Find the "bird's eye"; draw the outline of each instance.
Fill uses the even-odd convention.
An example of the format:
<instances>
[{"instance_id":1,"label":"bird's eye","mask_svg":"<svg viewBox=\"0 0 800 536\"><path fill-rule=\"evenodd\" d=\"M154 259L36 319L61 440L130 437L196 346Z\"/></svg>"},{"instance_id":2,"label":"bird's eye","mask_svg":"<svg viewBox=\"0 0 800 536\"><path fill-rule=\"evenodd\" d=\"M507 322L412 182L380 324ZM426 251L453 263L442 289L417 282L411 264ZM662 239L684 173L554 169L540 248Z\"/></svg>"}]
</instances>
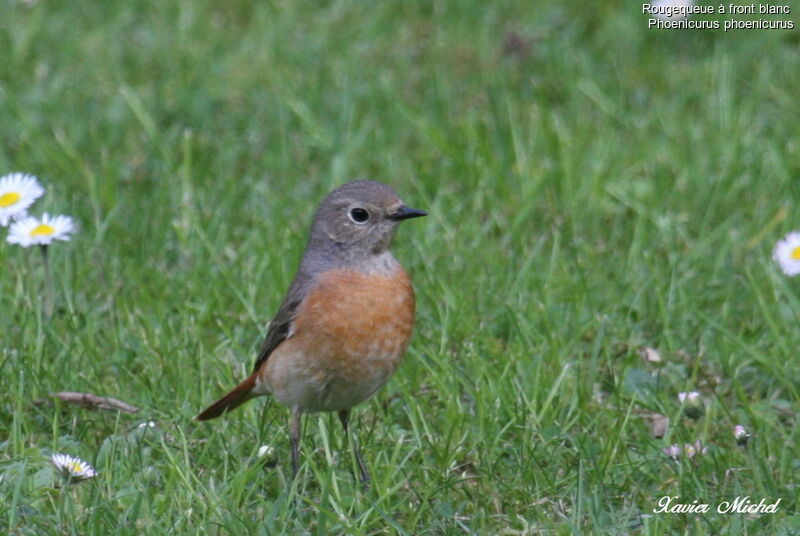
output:
<instances>
[{"instance_id":1,"label":"bird's eye","mask_svg":"<svg viewBox=\"0 0 800 536\"><path fill-rule=\"evenodd\" d=\"M368 211L362 208L354 208L349 211L349 216L352 221L358 224L362 224L366 223L369 219L370 215Z\"/></svg>"}]
</instances>

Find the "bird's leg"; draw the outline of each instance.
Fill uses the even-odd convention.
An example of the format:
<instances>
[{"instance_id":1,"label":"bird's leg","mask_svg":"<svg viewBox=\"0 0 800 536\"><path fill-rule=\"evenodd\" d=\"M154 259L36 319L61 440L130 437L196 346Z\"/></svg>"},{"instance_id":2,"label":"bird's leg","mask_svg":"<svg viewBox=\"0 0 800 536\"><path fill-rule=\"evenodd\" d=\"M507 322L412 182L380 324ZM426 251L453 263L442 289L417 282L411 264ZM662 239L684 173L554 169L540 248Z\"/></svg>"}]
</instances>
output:
<instances>
[{"instance_id":1,"label":"bird's leg","mask_svg":"<svg viewBox=\"0 0 800 536\"><path fill-rule=\"evenodd\" d=\"M299 445L301 434L301 424L302 410L298 407L294 407L292 410L290 428L291 454L292 472L292 479L295 479L299 470Z\"/></svg>"},{"instance_id":2,"label":"bird's leg","mask_svg":"<svg viewBox=\"0 0 800 536\"><path fill-rule=\"evenodd\" d=\"M369 472L363 459L360 450L359 445L355 438L356 437L350 438L349 429L349 424L350 410L339 411L338 414L339 419L343 426L345 434L345 439L352 442L354 452L359 468L361 481L365 488L368 489L370 480L371 480Z\"/></svg>"}]
</instances>

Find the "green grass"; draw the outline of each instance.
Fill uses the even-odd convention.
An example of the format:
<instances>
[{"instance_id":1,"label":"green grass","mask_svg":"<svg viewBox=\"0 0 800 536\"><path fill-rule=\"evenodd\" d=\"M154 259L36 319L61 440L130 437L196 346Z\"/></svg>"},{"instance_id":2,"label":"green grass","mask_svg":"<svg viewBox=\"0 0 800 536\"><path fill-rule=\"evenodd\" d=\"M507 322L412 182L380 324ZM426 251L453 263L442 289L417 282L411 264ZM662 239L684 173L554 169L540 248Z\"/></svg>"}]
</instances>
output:
<instances>
[{"instance_id":1,"label":"green grass","mask_svg":"<svg viewBox=\"0 0 800 536\"><path fill-rule=\"evenodd\" d=\"M39 175L48 191L32 210L71 213L82 226L73 241L51 247L58 304L52 319L43 314L44 275L38 252L0 243L0 532L8 534L314 534L796 534L800 456L797 410L800 399L800 287L773 266L770 250L784 232L800 226L799 59L797 31L648 31L639 4L604 2L354 2L140 1L96 3L6 0L0 7L0 174L21 170ZM305 418L302 474L290 490L287 409L263 399L208 425L191 418L248 372L265 329L297 267L315 205L333 186L364 177L389 183L413 206L430 210L430 217L403 225L394 252L411 273L418 294L418 323L407 357L388 387L355 412L356 428L375 480L369 493L359 490L334 416ZM741 495L783 501L773 515L654 515L659 498L668 495L714 504ZM33 403L65 389L116 397L142 408L136 416ZM98 479L60 489L47 458L54 451L80 456L97 466ZM708 408L697 422L682 416L677 392L700 390ZM701 439L711 448L705 456L672 462L661 449ZM647 417L654 412L672 418L666 438L653 438ZM736 446L731 429L745 424L754 436L746 447ZM637 351L645 345L661 351L662 364L647 363ZM263 463L255 453L264 443L275 447L274 463ZM526 42L517 52L503 53L512 31Z\"/></svg>"}]
</instances>

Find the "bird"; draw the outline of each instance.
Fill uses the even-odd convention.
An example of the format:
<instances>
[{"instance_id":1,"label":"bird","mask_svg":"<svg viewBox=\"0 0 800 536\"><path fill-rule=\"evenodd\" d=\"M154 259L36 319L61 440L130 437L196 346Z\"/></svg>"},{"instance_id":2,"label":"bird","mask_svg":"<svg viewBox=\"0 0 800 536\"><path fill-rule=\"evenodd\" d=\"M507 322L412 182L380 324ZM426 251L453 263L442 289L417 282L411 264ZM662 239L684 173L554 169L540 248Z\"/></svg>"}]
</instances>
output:
<instances>
[{"instance_id":1,"label":"bird","mask_svg":"<svg viewBox=\"0 0 800 536\"><path fill-rule=\"evenodd\" d=\"M251 374L228 393L200 413L195 419L202 421L216 418L257 397L270 395L291 410L290 429L292 479L296 478L299 470L302 415L314 412L336 412L344 430L345 438L352 444L362 483L369 487L370 475L356 441L349 439L351 409L369 399L386 384L400 364L411 338L415 316L415 296L410 278L390 250L396 229L402 221L428 215L426 211L408 207L390 186L370 179L347 182L331 191L320 203L315 214L306 248L295 276L268 329Z\"/></svg>"}]
</instances>

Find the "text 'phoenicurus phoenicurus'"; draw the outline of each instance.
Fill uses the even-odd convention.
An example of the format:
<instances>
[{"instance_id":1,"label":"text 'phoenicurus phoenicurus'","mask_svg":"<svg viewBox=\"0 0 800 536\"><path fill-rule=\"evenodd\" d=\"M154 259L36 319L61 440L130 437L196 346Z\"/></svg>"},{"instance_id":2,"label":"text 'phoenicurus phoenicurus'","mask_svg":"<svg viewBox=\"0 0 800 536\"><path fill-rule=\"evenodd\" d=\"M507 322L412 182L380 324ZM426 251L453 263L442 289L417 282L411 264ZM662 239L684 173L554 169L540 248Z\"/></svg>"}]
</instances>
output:
<instances>
[{"instance_id":1,"label":"text 'phoenicurus phoenicurus'","mask_svg":"<svg viewBox=\"0 0 800 536\"><path fill-rule=\"evenodd\" d=\"M332 191L321 203L316 212L308 244L297 273L269 329L251 375L196 417L200 421L215 418L258 396L271 395L292 410L290 430L293 476L298 472L301 417L304 412L337 412L347 435L350 409L369 399L388 381L398 366L410 340L415 314L415 298L409 277L389 250L397 226L403 220L428 215L425 211L408 208L390 187L377 182L362 180L348 183ZM363 482L369 481L369 474L355 442L354 449Z\"/></svg>"}]
</instances>

